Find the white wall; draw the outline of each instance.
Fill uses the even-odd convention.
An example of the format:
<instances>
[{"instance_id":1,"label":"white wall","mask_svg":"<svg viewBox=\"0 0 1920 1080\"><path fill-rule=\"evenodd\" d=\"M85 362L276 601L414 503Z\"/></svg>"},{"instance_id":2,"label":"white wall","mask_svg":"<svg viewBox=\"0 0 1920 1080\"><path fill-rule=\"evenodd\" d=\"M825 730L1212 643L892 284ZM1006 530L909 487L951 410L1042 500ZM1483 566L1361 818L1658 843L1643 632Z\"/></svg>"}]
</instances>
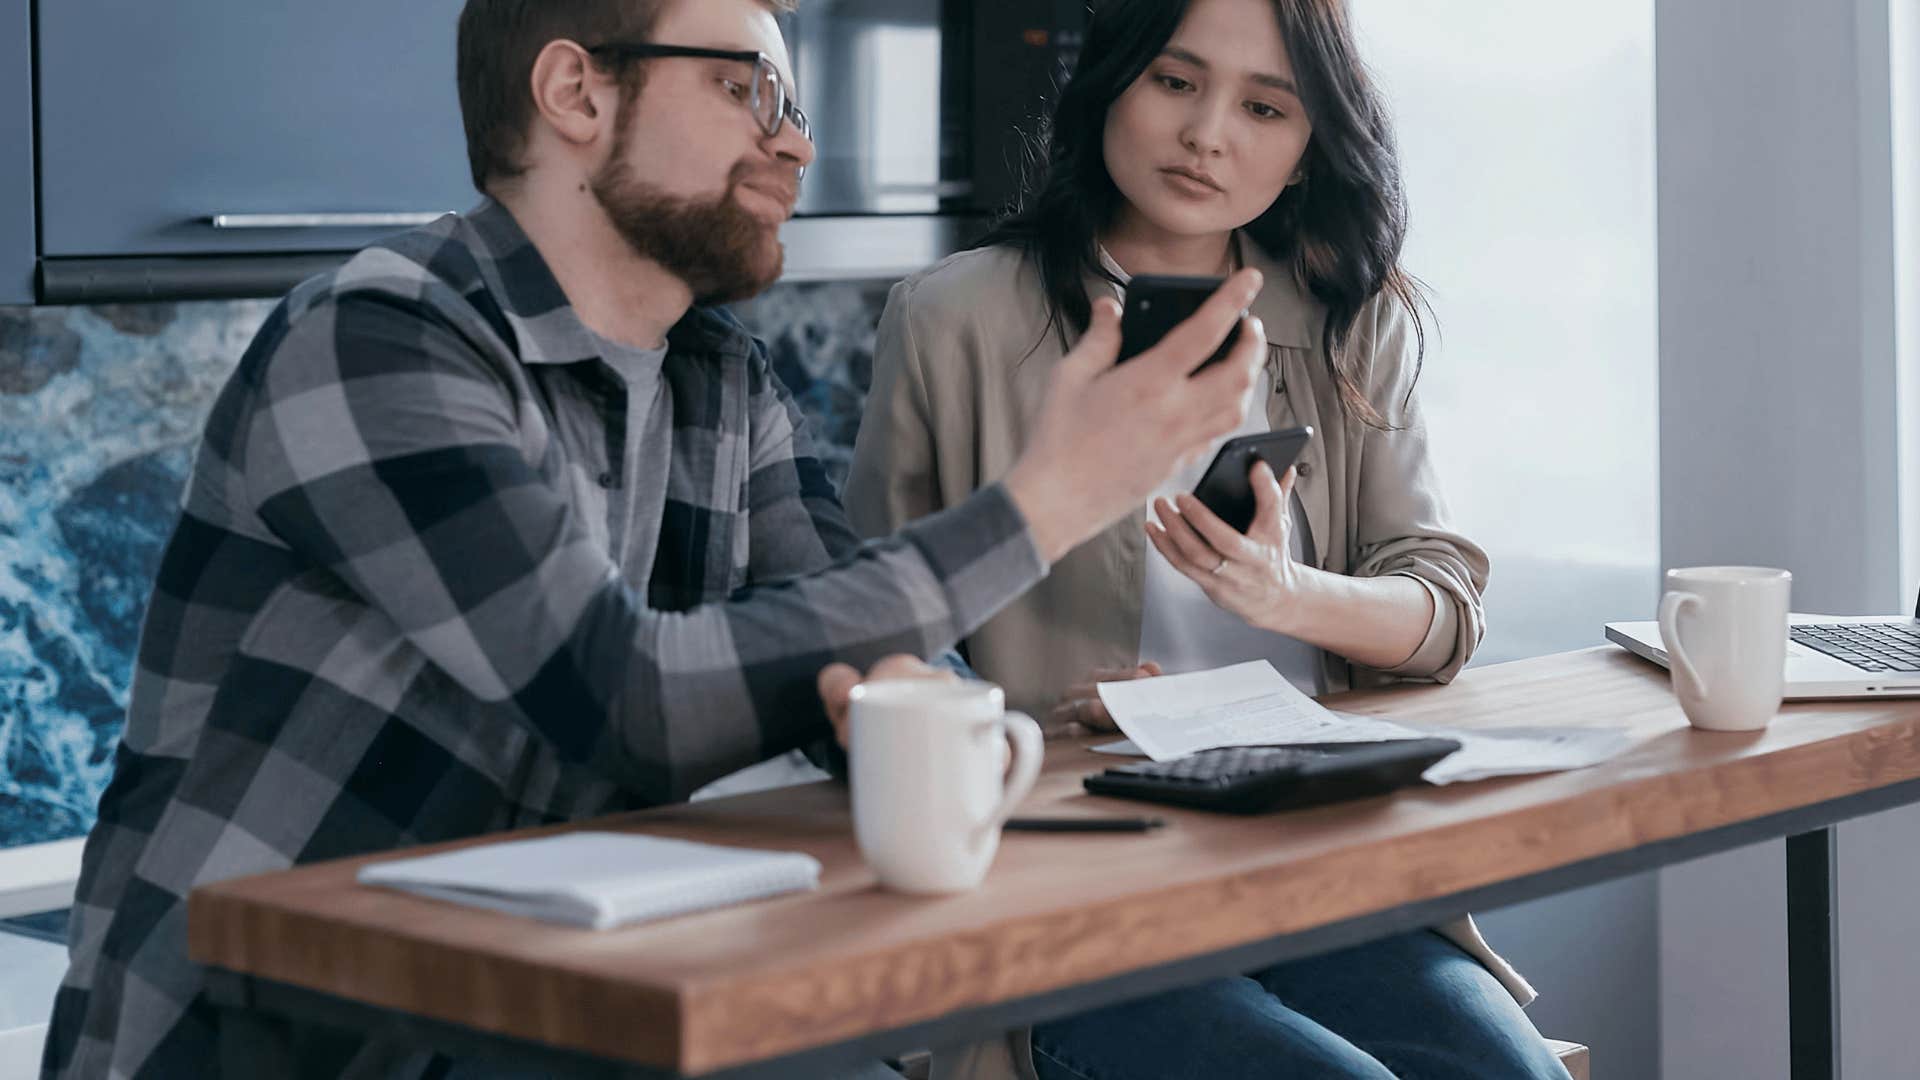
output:
<instances>
[{"instance_id":1,"label":"white wall","mask_svg":"<svg viewBox=\"0 0 1920 1080\"><path fill-rule=\"evenodd\" d=\"M1396 114L1413 222L1405 261L1429 285L1441 333L1429 351L1420 391L1433 429L1436 459L1457 521L1490 551L1489 635L1475 662L1487 663L1597 644L1603 621L1648 614L1656 595L1658 547L1652 0L1450 0L1354 0L1362 51ZM1530 1014L1548 1035L1590 1043L1599 1076L1645 1079L1657 1069L1655 879L1647 875L1484 915L1482 927L1543 992Z\"/></svg>"},{"instance_id":2,"label":"white wall","mask_svg":"<svg viewBox=\"0 0 1920 1080\"><path fill-rule=\"evenodd\" d=\"M1674 0L1657 7L1662 558L1668 566L1715 562L1759 563L1792 569L1798 610L1862 612L1907 610L1900 555L1892 139L1888 8L1915 0ZM1787 1076L1783 848L1775 842L1661 872L1662 1065L1669 1078ZM1896 813L1840 828L1837 843L1843 1068L1857 1077L1911 1075L1911 1054L1898 1055L1917 990L1910 852L1920 840L1920 818Z\"/></svg>"},{"instance_id":3,"label":"white wall","mask_svg":"<svg viewBox=\"0 0 1920 1080\"><path fill-rule=\"evenodd\" d=\"M1920 999L1920 857L1920 807L1910 807L1842 826L1836 852L1836 917L1839 947L1842 1066L1847 1077L1891 1077L1915 1074L1911 1028L1914 1002ZM1879 88L1877 56L1886 51L1890 106L1883 120L1876 104L1862 112L1890 131L1895 363L1899 387L1897 417L1900 471L1900 600L1909 604L1920 585L1920 0L1891 0L1879 43L1872 36L1882 28L1877 12L1862 20L1862 52L1877 59L1861 67L1877 74L1865 82L1869 95ZM1874 185L1867 185L1866 205L1875 212L1882 204Z\"/></svg>"},{"instance_id":4,"label":"white wall","mask_svg":"<svg viewBox=\"0 0 1920 1080\"><path fill-rule=\"evenodd\" d=\"M1920 2L1906 0L1891 5L1889 23L1893 145L1895 244L1895 316L1900 390L1901 538L1903 595L1920 593Z\"/></svg>"}]
</instances>

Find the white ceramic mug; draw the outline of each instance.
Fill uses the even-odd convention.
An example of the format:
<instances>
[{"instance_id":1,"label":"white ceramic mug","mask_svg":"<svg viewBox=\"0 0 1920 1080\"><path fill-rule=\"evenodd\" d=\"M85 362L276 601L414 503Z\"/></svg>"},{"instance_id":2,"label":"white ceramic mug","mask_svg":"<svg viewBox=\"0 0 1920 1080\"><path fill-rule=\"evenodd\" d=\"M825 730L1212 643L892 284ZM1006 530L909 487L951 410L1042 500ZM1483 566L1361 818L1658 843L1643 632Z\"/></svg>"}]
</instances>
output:
<instances>
[{"instance_id":1,"label":"white ceramic mug","mask_svg":"<svg viewBox=\"0 0 1920 1080\"><path fill-rule=\"evenodd\" d=\"M850 776L855 836L864 858L885 886L915 894L969 891L981 883L997 851L1002 825L1033 786L1040 769L1044 750L1040 728L1028 715L1005 711L1003 690L979 681L881 680L856 686L851 697Z\"/></svg>"},{"instance_id":2,"label":"white ceramic mug","mask_svg":"<svg viewBox=\"0 0 1920 1080\"><path fill-rule=\"evenodd\" d=\"M1782 699L1792 576L1787 570L1757 567L1724 566L1669 569L1658 616L1661 635L1669 660L1674 691L1691 723L1699 729L1746 732L1763 728L1777 712Z\"/></svg>"}]
</instances>

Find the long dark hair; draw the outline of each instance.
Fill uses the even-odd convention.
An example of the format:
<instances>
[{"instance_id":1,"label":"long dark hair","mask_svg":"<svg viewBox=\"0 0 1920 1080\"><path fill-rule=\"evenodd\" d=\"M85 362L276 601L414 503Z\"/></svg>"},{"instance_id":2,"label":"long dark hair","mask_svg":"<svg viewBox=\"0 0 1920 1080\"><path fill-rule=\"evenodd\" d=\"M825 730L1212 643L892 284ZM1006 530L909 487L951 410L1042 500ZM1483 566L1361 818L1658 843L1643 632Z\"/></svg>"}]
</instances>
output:
<instances>
[{"instance_id":1,"label":"long dark hair","mask_svg":"<svg viewBox=\"0 0 1920 1080\"><path fill-rule=\"evenodd\" d=\"M1408 219L1388 114L1357 53L1343 0L1271 0L1313 130L1301 166L1304 179L1288 187L1245 231L1327 309L1321 339L1347 414L1377 429L1390 426L1368 400L1345 355L1363 306L1383 292L1407 311L1417 340L1415 379L1425 350L1424 300L1417 282L1398 265ZM1049 329L1063 338L1085 331L1092 314L1085 276L1109 277L1098 260L1098 233L1112 222L1123 200L1104 161L1103 138L1110 108L1168 45L1191 0L1105 0L1094 9L1077 66L1039 134L1020 204L981 240L979 246L1006 244L1021 248L1034 263L1048 300Z\"/></svg>"}]
</instances>

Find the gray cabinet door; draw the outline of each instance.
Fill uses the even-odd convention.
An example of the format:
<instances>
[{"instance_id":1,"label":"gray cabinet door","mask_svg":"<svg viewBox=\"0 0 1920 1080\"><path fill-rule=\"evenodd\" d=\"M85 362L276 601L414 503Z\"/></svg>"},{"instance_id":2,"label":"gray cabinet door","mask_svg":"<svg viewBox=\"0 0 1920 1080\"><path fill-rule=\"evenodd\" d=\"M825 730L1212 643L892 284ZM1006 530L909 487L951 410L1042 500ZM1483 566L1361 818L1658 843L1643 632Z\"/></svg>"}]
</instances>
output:
<instances>
[{"instance_id":1,"label":"gray cabinet door","mask_svg":"<svg viewBox=\"0 0 1920 1080\"><path fill-rule=\"evenodd\" d=\"M35 246L33 184L32 93L29 0L0 0L0 304L23 304L32 302Z\"/></svg>"},{"instance_id":2,"label":"gray cabinet door","mask_svg":"<svg viewBox=\"0 0 1920 1080\"><path fill-rule=\"evenodd\" d=\"M194 0L190 3L155 3L150 0L62 0L40 4L38 29L43 251L48 257L331 250L358 247L387 230L360 228L216 229L213 215L306 213L435 212L467 209L477 198L469 182L454 75L456 23L462 0Z\"/></svg>"}]
</instances>

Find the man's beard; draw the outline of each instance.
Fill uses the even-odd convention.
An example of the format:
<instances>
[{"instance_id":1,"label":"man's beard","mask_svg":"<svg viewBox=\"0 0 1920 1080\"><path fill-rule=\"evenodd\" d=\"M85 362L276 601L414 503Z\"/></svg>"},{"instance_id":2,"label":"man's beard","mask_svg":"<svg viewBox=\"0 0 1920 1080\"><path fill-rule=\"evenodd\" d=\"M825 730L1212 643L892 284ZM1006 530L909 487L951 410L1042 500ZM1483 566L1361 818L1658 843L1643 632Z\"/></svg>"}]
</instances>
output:
<instances>
[{"instance_id":1,"label":"man's beard","mask_svg":"<svg viewBox=\"0 0 1920 1080\"><path fill-rule=\"evenodd\" d=\"M738 185L752 173L744 164L735 166L725 190L711 201L674 196L635 178L618 146L591 179L591 191L617 229L637 254L658 264L684 281L699 305L724 304L754 296L779 279L784 266L784 251L775 231L741 207L734 198Z\"/></svg>"}]
</instances>

